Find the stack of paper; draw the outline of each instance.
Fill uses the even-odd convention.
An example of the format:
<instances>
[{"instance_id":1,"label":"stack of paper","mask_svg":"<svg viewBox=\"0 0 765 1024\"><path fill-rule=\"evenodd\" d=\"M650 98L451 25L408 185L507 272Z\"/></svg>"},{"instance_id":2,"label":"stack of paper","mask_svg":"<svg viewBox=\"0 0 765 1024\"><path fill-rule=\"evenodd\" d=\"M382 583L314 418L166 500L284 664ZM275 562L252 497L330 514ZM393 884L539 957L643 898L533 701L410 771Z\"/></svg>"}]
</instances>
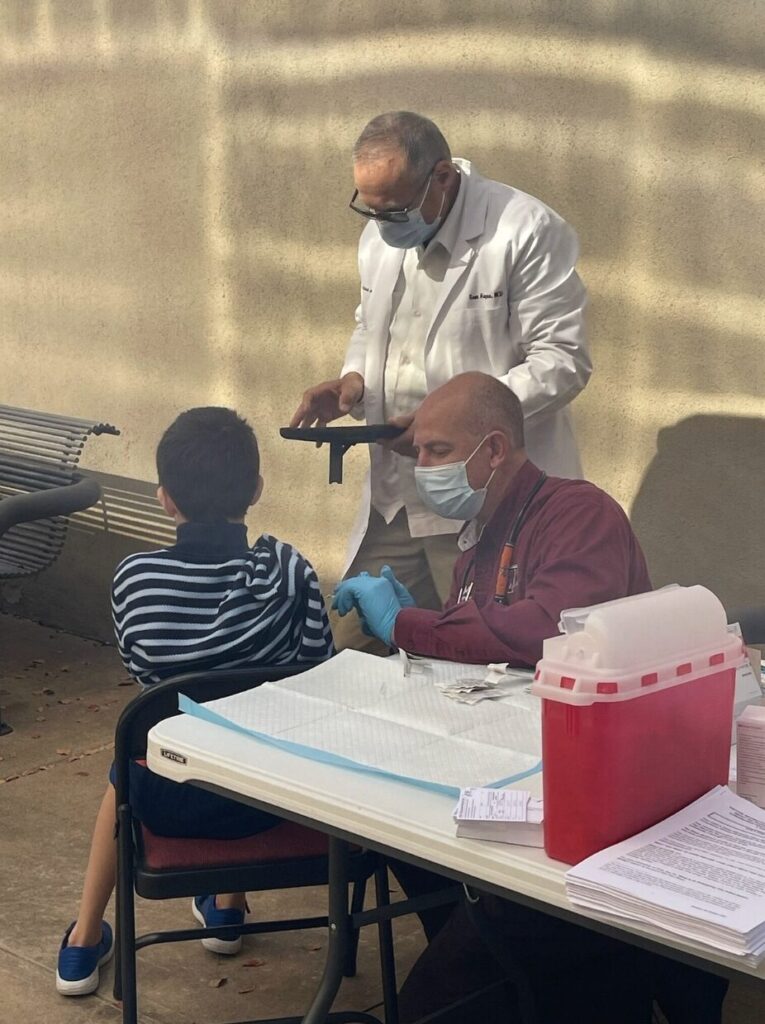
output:
<instances>
[{"instance_id":1,"label":"stack of paper","mask_svg":"<svg viewBox=\"0 0 765 1024\"><path fill-rule=\"evenodd\" d=\"M656 928L743 958L756 965L765 953L765 812L724 787L717 787L686 808L648 830L592 856L566 873L566 890L573 903L598 911L609 917L645 922Z\"/></svg>"},{"instance_id":2,"label":"stack of paper","mask_svg":"<svg viewBox=\"0 0 765 1024\"><path fill-rule=\"evenodd\" d=\"M503 790L488 788L470 787L461 790L459 802L452 813L457 826L456 835L460 837L539 847L543 846L543 800L531 796L531 792L524 790Z\"/></svg>"}]
</instances>

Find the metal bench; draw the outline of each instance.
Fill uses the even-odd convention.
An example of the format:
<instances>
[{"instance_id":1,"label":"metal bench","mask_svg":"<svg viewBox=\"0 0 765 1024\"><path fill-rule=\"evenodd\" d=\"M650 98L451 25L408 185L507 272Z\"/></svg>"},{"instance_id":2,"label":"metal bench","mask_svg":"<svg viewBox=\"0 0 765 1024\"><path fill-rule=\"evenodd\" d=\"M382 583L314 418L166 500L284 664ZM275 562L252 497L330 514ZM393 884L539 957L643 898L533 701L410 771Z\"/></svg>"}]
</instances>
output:
<instances>
[{"instance_id":1,"label":"metal bench","mask_svg":"<svg viewBox=\"0 0 765 1024\"><path fill-rule=\"evenodd\" d=\"M61 552L66 535L67 515L89 508L99 500L101 490L97 480L75 471L85 443L90 434L119 434L118 430L109 424L0 405L0 581L36 574L53 563ZM10 729L0 720L0 735Z\"/></svg>"}]
</instances>

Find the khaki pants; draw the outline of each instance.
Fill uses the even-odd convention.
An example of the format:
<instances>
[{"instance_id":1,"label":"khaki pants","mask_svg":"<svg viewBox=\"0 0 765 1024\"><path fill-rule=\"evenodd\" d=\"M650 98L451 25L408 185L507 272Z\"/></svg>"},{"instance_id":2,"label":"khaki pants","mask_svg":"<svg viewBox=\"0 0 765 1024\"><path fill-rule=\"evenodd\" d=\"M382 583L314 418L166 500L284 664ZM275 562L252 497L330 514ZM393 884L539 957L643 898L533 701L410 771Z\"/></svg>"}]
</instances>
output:
<instances>
[{"instance_id":1,"label":"khaki pants","mask_svg":"<svg viewBox=\"0 0 765 1024\"><path fill-rule=\"evenodd\" d=\"M364 571L377 576L383 565L389 565L399 580L409 589L419 608L441 609L449 594L453 568L459 553L456 533L416 538L411 538L405 510L401 508L390 524L372 507L366 535L345 577L353 577ZM362 632L358 616L354 611L342 618L332 611L329 617L337 650L349 648L377 654L387 653L387 648L376 638L368 637Z\"/></svg>"}]
</instances>

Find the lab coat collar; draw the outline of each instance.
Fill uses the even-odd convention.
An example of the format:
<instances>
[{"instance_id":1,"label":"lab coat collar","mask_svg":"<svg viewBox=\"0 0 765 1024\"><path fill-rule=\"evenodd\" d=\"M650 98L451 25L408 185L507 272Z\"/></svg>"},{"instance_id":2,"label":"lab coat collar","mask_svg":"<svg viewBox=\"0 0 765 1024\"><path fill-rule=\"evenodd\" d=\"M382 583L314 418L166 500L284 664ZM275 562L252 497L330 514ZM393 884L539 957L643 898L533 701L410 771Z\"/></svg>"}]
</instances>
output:
<instances>
[{"instance_id":1,"label":"lab coat collar","mask_svg":"<svg viewBox=\"0 0 765 1024\"><path fill-rule=\"evenodd\" d=\"M466 242L474 240L483 233L486 222L488 206L488 189L484 187L487 181L473 167L470 161L460 158L454 158L453 162L460 169L462 181L460 191L464 190L463 209L460 225L459 237Z\"/></svg>"},{"instance_id":2,"label":"lab coat collar","mask_svg":"<svg viewBox=\"0 0 765 1024\"><path fill-rule=\"evenodd\" d=\"M453 205L443 223L424 251L428 253L436 244L442 246L451 256L457 243L462 226L463 213L465 205L465 197L467 189L466 182L467 176L460 171L460 180L459 189Z\"/></svg>"},{"instance_id":3,"label":"lab coat collar","mask_svg":"<svg viewBox=\"0 0 765 1024\"><path fill-rule=\"evenodd\" d=\"M481 236L485 228L488 206L488 190L483 187L487 181L473 169L470 161L455 157L453 161L460 171L460 188L453 207L443 225L434 237L430 244L439 243L447 249L452 257L451 265L467 263L472 252L471 241Z\"/></svg>"},{"instance_id":4,"label":"lab coat collar","mask_svg":"<svg viewBox=\"0 0 765 1024\"><path fill-rule=\"evenodd\" d=\"M433 311L431 321L428 328L428 339L439 322L441 309L476 255L471 242L483 233L486 221L488 206L488 190L485 186L485 179L473 171L468 161L455 158L455 163L459 166L462 177L460 192L464 192L462 203L462 214L456 232L456 241L450 255L450 260Z\"/></svg>"},{"instance_id":5,"label":"lab coat collar","mask_svg":"<svg viewBox=\"0 0 765 1024\"><path fill-rule=\"evenodd\" d=\"M407 250L390 246L381 241L377 227L374 223L369 222L364 230L379 239L380 243L375 253L375 259L371 269L371 279L362 282L375 296L375 303L378 317L384 322L389 322L392 308L393 292L401 270L405 254Z\"/></svg>"}]
</instances>

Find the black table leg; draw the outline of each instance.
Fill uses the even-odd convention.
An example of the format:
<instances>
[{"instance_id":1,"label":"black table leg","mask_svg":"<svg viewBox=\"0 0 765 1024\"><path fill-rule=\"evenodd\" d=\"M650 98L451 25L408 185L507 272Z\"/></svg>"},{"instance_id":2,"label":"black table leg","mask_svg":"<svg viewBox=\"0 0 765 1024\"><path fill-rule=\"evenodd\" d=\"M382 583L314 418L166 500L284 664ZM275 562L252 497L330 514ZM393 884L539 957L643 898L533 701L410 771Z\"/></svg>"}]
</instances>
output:
<instances>
[{"instance_id":1,"label":"black table leg","mask_svg":"<svg viewBox=\"0 0 765 1024\"><path fill-rule=\"evenodd\" d=\"M352 939L352 933L348 902L349 870L349 848L347 842L330 836L328 844L328 911L329 929L327 955L323 974L316 994L303 1020L303 1024L324 1024L340 986Z\"/></svg>"}]
</instances>

